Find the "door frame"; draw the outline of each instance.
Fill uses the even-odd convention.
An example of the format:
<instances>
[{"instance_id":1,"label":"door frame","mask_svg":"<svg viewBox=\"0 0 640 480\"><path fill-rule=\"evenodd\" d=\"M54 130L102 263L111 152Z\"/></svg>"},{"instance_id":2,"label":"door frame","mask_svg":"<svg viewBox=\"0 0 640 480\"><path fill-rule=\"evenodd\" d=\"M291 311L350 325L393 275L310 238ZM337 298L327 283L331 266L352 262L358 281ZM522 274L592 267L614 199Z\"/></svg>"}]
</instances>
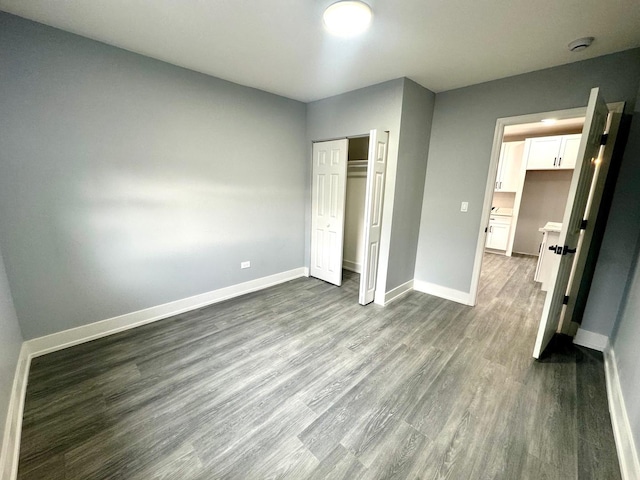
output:
<instances>
[{"instance_id":1,"label":"door frame","mask_svg":"<svg viewBox=\"0 0 640 480\"><path fill-rule=\"evenodd\" d=\"M497 176L500 155L504 134L505 126L539 122L545 118L566 119L586 116L586 104L584 107L535 113L508 117L498 118L496 124L485 191L474 262L469 299L469 305L476 306L486 238L485 228L489 221L494 192L494 187ZM514 216L517 216L517 206L514 205ZM511 242L512 231L510 237L510 246Z\"/></svg>"},{"instance_id":2,"label":"door frame","mask_svg":"<svg viewBox=\"0 0 640 480\"><path fill-rule=\"evenodd\" d=\"M489 221L494 190L505 126L538 122L546 118L566 119L586 116L586 106L577 108L543 112L509 117L498 118L496 122L489 169L482 210L482 215L472 275L469 305L474 306L476 305L486 239L485 228ZM608 169L598 179L597 191L591 209L595 208L593 218L597 217L604 188L604 183L608 174ZM606 104L610 113L622 115L625 102L612 102ZM563 319L561 324L563 333L570 333L578 328ZM613 133L617 137L619 123L620 119L613 118L609 133ZM584 270L584 264L572 279L572 283L576 277L581 277ZM613 148L612 147L607 159L610 163ZM512 247L512 237L508 246ZM518 213L514 207L514 215ZM589 229L594 229L592 224Z\"/></svg>"},{"instance_id":3,"label":"door frame","mask_svg":"<svg viewBox=\"0 0 640 480\"><path fill-rule=\"evenodd\" d=\"M384 298L384 286L387 282L381 282L380 271L380 255L378 255L377 264L377 273L374 303L384 305L384 303L379 302L379 298ZM313 145L317 143L346 139L347 141L351 139L367 137L371 138L371 129L366 133L362 133L331 138L327 138L311 141L312 150L313 152ZM383 202L382 223L381 228L383 232L385 229L384 212L384 208L387 201L387 189L389 161L388 162L389 154L389 141L387 136L387 161L386 170L384 178L384 189ZM313 202L313 181L312 179L309 192L310 208ZM313 175L313 153L311 159L311 178ZM306 277L310 276L310 262L307 267ZM378 129L382 132L386 132L389 137L390 133L387 129ZM362 219L365 223L364 228L367 229L366 218ZM367 199L365 195L365 212L368 206L366 203ZM360 284L365 280L361 273L361 275ZM347 169L348 167L348 145L347 147ZM344 250L344 241L341 248ZM346 214L346 202L344 208ZM355 301L360 301L357 297ZM309 227L311 230L311 221ZM308 261L312 261L310 257ZM309 241L311 241L311 236Z\"/></svg>"}]
</instances>

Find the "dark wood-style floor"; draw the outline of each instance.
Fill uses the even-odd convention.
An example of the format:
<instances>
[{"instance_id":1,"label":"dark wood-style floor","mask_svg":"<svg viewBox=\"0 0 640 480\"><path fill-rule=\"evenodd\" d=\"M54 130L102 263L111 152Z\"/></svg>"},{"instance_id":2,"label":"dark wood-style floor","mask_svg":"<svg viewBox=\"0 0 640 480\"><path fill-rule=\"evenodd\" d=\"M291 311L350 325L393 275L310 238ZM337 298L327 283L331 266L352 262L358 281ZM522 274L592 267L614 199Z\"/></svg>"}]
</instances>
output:
<instances>
[{"instance_id":1,"label":"dark wood-style floor","mask_svg":"<svg viewBox=\"0 0 640 480\"><path fill-rule=\"evenodd\" d=\"M259 292L35 359L31 368L25 410L19 470L19 479L260 479L271 478L310 479L615 479L620 478L606 399L602 355L561 342L542 362L530 358L543 297L533 280L535 259L486 255L479 306L472 308L415 292L386 307L357 305L357 275L345 272L345 283L340 289L314 279L300 279Z\"/></svg>"}]
</instances>

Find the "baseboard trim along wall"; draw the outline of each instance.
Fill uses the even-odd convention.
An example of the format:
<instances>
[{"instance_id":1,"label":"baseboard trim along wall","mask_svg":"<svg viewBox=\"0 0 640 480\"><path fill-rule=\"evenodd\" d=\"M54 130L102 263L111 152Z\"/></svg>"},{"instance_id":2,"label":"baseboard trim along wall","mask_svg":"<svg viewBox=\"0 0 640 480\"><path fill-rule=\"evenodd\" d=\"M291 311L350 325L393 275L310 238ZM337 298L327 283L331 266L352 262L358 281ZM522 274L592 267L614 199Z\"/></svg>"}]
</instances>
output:
<instances>
[{"instance_id":1,"label":"baseboard trim along wall","mask_svg":"<svg viewBox=\"0 0 640 480\"><path fill-rule=\"evenodd\" d=\"M400 285L385 293L384 298L384 303L381 305L385 306L394 301L400 298L407 293L413 290L413 285L414 281L411 280Z\"/></svg>"},{"instance_id":2,"label":"baseboard trim along wall","mask_svg":"<svg viewBox=\"0 0 640 480\"><path fill-rule=\"evenodd\" d=\"M35 357L73 346L176 315L182 313L226 300L305 276L307 270L302 267L205 293L111 318L26 341L32 356Z\"/></svg>"},{"instance_id":3,"label":"baseboard trim along wall","mask_svg":"<svg viewBox=\"0 0 640 480\"><path fill-rule=\"evenodd\" d=\"M360 274L362 270L361 264L359 263L344 259L343 260L343 269L344 269Z\"/></svg>"},{"instance_id":4,"label":"baseboard trim along wall","mask_svg":"<svg viewBox=\"0 0 640 480\"><path fill-rule=\"evenodd\" d=\"M605 373L609 408L621 472L622 480L636 480L640 479L640 464L627 411L622 393L615 355L613 348L609 344L604 352Z\"/></svg>"},{"instance_id":5,"label":"baseboard trim along wall","mask_svg":"<svg viewBox=\"0 0 640 480\"><path fill-rule=\"evenodd\" d=\"M579 328L572 342L577 345L593 349L602 352L604 352L607 347L609 343L609 339L607 336Z\"/></svg>"},{"instance_id":6,"label":"baseboard trim along wall","mask_svg":"<svg viewBox=\"0 0 640 480\"><path fill-rule=\"evenodd\" d=\"M31 358L32 357L28 346L25 341L22 346L19 356L13 383L2 442L0 454L0 478L10 480L17 478L17 474L23 414L27 383Z\"/></svg>"},{"instance_id":7,"label":"baseboard trim along wall","mask_svg":"<svg viewBox=\"0 0 640 480\"><path fill-rule=\"evenodd\" d=\"M414 283L413 289L420 292L425 293L459 303L470 306L474 305L469 292L464 292L446 287L445 287L428 282L415 280Z\"/></svg>"}]
</instances>

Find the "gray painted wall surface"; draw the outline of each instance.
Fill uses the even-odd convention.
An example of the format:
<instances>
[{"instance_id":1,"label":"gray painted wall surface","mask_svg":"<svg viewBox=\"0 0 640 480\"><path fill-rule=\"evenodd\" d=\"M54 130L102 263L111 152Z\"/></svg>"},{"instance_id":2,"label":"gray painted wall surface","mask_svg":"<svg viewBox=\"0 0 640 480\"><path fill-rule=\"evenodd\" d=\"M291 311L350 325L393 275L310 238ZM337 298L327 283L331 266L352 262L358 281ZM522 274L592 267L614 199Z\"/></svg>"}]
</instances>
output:
<instances>
[{"instance_id":1,"label":"gray painted wall surface","mask_svg":"<svg viewBox=\"0 0 640 480\"><path fill-rule=\"evenodd\" d=\"M0 14L0 203L0 242L24 338L36 337L303 266L307 163L308 151L305 145L305 104L219 80L5 14ZM243 260L251 260L251 269L239 270Z\"/></svg>"},{"instance_id":2,"label":"gray painted wall surface","mask_svg":"<svg viewBox=\"0 0 640 480\"><path fill-rule=\"evenodd\" d=\"M434 93L409 79L405 79L402 109L393 217L393 227L391 235L389 266L386 289L388 291L413 279L416 259L424 185L424 180L427 164L427 159L435 99Z\"/></svg>"},{"instance_id":3,"label":"gray painted wall surface","mask_svg":"<svg viewBox=\"0 0 640 480\"><path fill-rule=\"evenodd\" d=\"M633 256L640 224L640 103L637 101L633 118L631 122L628 139L618 177L609 215L590 290L581 327L586 330L610 336L612 332L614 320L618 314L623 296L624 286L632 267Z\"/></svg>"},{"instance_id":4,"label":"gray painted wall surface","mask_svg":"<svg viewBox=\"0 0 640 480\"><path fill-rule=\"evenodd\" d=\"M13 303L10 289L1 252L0 255L0 443L4 436L4 430L15 373L19 354L23 340L17 318Z\"/></svg>"},{"instance_id":5,"label":"gray painted wall surface","mask_svg":"<svg viewBox=\"0 0 640 480\"><path fill-rule=\"evenodd\" d=\"M635 251L635 257L631 269L619 318L614 331L612 342L616 360L623 397L636 447L640 456L640 356L637 349L640 344L640 240ZM640 239L640 229L636 233Z\"/></svg>"},{"instance_id":6,"label":"gray painted wall surface","mask_svg":"<svg viewBox=\"0 0 640 480\"><path fill-rule=\"evenodd\" d=\"M533 255L538 255L543 235L537 230L548 222L562 222L572 176L574 170L558 170L554 171L544 170L529 170L526 174L514 241L513 252Z\"/></svg>"},{"instance_id":7,"label":"gray painted wall surface","mask_svg":"<svg viewBox=\"0 0 640 480\"><path fill-rule=\"evenodd\" d=\"M385 191L385 201L388 197L389 191L393 193L398 156L398 152L404 79L398 79L307 104L307 145L305 157L307 196L306 200L305 255L305 263L309 264L310 252L311 206L311 142L361 135L367 133L372 129L378 128L389 131L389 143L387 177ZM384 201L383 216L386 220L394 214L392 202ZM390 230L383 230L382 234L388 250ZM384 272L380 272L384 278L388 277ZM387 263L383 258L380 263ZM384 256L383 249L380 256Z\"/></svg>"},{"instance_id":8,"label":"gray painted wall surface","mask_svg":"<svg viewBox=\"0 0 640 480\"><path fill-rule=\"evenodd\" d=\"M615 54L437 94L427 168L415 275L418 280L469 293L475 253L480 227L481 212L495 127L497 118L586 106L591 87L599 86L607 102L628 101L627 112L632 111L640 79L640 48ZM459 211L461 201L469 201L469 213Z\"/></svg>"}]
</instances>

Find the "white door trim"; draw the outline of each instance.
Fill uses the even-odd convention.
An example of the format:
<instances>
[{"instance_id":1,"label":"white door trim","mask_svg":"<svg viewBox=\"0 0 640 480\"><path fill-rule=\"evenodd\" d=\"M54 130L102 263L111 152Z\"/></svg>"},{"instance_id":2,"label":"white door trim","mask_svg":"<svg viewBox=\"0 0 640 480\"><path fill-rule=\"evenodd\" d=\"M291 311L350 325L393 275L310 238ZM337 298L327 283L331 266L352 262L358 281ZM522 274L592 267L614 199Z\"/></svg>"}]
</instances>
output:
<instances>
[{"instance_id":1,"label":"white door trim","mask_svg":"<svg viewBox=\"0 0 640 480\"><path fill-rule=\"evenodd\" d=\"M586 113L586 105L585 107L536 113L502 118L497 119L488 173L482 210L482 215L479 228L475 258L471 281L471 287L469 295L470 305L475 305L477 301L482 262L486 239L485 228L488 224L489 220L500 154L505 126L538 122L546 118L566 119L580 117L584 117ZM517 206L514 205L513 218L517 218Z\"/></svg>"}]
</instances>

